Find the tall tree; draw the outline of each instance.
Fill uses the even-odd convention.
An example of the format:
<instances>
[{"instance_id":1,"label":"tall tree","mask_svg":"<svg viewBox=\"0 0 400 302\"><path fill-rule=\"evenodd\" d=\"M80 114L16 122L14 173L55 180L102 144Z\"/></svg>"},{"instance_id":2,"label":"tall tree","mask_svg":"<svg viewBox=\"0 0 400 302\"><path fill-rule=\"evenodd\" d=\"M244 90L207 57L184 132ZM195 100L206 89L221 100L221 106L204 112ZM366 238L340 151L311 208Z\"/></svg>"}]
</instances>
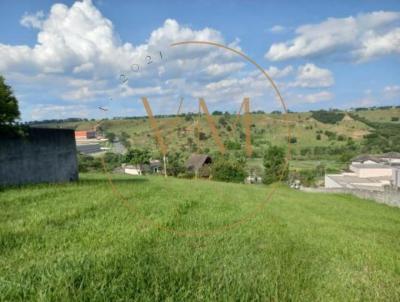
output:
<instances>
[{"instance_id":1,"label":"tall tree","mask_svg":"<svg viewBox=\"0 0 400 302\"><path fill-rule=\"evenodd\" d=\"M18 106L18 102L16 98L13 94L11 87L5 83L4 77L0 75L0 127L12 126L15 121L20 118L20 112Z\"/></svg>"},{"instance_id":2,"label":"tall tree","mask_svg":"<svg viewBox=\"0 0 400 302\"><path fill-rule=\"evenodd\" d=\"M285 153L284 148L276 146L272 146L267 149L264 156L263 164L265 169L263 182L266 184L270 184L279 181L286 180L288 175L288 165L286 164Z\"/></svg>"},{"instance_id":3,"label":"tall tree","mask_svg":"<svg viewBox=\"0 0 400 302\"><path fill-rule=\"evenodd\" d=\"M140 168L142 168L142 165L147 164L149 164L151 156L150 152L147 150L133 149L129 149L125 157L125 162L135 165L139 165Z\"/></svg>"}]
</instances>

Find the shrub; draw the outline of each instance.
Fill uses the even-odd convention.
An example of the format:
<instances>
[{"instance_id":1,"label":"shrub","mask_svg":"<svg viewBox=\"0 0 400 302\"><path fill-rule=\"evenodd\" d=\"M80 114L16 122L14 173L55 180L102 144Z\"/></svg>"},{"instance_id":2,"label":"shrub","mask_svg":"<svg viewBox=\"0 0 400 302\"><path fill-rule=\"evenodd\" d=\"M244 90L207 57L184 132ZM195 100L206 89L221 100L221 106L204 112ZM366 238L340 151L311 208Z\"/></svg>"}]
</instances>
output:
<instances>
[{"instance_id":1,"label":"shrub","mask_svg":"<svg viewBox=\"0 0 400 302\"><path fill-rule=\"evenodd\" d=\"M225 145L228 150L237 150L241 149L241 144L239 142L228 140L229 141L225 141Z\"/></svg>"},{"instance_id":2,"label":"shrub","mask_svg":"<svg viewBox=\"0 0 400 302\"><path fill-rule=\"evenodd\" d=\"M345 139L346 139L344 135L339 135L337 138L338 141L345 141Z\"/></svg>"},{"instance_id":3,"label":"shrub","mask_svg":"<svg viewBox=\"0 0 400 302\"><path fill-rule=\"evenodd\" d=\"M97 157L96 158L89 155L87 155L79 153L78 156L78 168L79 172L103 172L103 167L101 159Z\"/></svg>"},{"instance_id":4,"label":"shrub","mask_svg":"<svg viewBox=\"0 0 400 302\"><path fill-rule=\"evenodd\" d=\"M212 175L215 180L230 182L243 182L246 176L245 166L245 162L236 159L219 156L214 159L211 170Z\"/></svg>"},{"instance_id":5,"label":"shrub","mask_svg":"<svg viewBox=\"0 0 400 302\"><path fill-rule=\"evenodd\" d=\"M105 136L111 143L115 141L116 137L115 133L111 132L106 132Z\"/></svg>"},{"instance_id":6,"label":"shrub","mask_svg":"<svg viewBox=\"0 0 400 302\"><path fill-rule=\"evenodd\" d=\"M328 124L334 124L342 120L344 116L344 113L331 111L320 110L318 111L313 111L312 113L312 117L320 122Z\"/></svg>"},{"instance_id":7,"label":"shrub","mask_svg":"<svg viewBox=\"0 0 400 302\"><path fill-rule=\"evenodd\" d=\"M264 176L263 180L265 184L270 184L274 182L282 180L286 180L288 175L288 166L286 163L285 152L282 147L275 146L271 146L271 147L267 149L264 155L263 165L265 169L264 172Z\"/></svg>"},{"instance_id":8,"label":"shrub","mask_svg":"<svg viewBox=\"0 0 400 302\"><path fill-rule=\"evenodd\" d=\"M185 169L183 157L181 153L177 152L175 153L169 153L168 155L167 174L173 176L177 176L181 174L184 174L186 169Z\"/></svg>"}]
</instances>

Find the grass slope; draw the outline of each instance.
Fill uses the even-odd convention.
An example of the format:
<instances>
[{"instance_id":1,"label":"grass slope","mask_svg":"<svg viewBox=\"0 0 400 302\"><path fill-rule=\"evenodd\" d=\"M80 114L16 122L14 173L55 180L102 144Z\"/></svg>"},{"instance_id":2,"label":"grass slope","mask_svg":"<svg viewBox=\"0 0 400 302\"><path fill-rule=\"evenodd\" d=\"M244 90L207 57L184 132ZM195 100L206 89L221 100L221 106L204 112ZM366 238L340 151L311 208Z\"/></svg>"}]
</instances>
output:
<instances>
[{"instance_id":1,"label":"grass slope","mask_svg":"<svg viewBox=\"0 0 400 302\"><path fill-rule=\"evenodd\" d=\"M84 175L78 184L41 185L10 189L0 192L0 301L40 300L84 300L109 301L113 300L168 301L292 300L297 301L321 300L326 301L400 301L400 209L392 208L344 195L309 194L279 187L269 202L262 206L270 189L260 186L251 186L203 181L164 179L159 177L137 178L114 176L115 187L129 199L129 206L135 206L135 211L130 210L115 196L103 175ZM237 221L256 210L258 215L234 228L204 236L183 236L163 230L168 227L181 231L211 230Z\"/></svg>"}]
</instances>

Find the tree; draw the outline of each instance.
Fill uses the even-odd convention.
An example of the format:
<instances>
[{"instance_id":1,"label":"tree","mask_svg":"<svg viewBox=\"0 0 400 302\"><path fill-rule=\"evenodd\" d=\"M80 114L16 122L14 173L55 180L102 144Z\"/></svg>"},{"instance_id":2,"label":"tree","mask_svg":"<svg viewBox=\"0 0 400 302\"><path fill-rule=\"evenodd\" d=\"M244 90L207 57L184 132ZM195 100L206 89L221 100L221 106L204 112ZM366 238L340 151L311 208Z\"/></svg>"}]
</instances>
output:
<instances>
[{"instance_id":1,"label":"tree","mask_svg":"<svg viewBox=\"0 0 400 302\"><path fill-rule=\"evenodd\" d=\"M216 157L212 165L212 173L213 179L222 181L233 182L243 182L246 176L245 166L245 162L233 158L229 158L222 156L218 156L220 157Z\"/></svg>"},{"instance_id":2,"label":"tree","mask_svg":"<svg viewBox=\"0 0 400 302\"><path fill-rule=\"evenodd\" d=\"M173 176L177 176L184 173L186 169L185 169L183 157L181 153L180 152L177 152L173 153L169 153L167 159L168 159L167 170L167 174Z\"/></svg>"},{"instance_id":3,"label":"tree","mask_svg":"<svg viewBox=\"0 0 400 302\"><path fill-rule=\"evenodd\" d=\"M125 156L125 162L135 165L139 165L140 168L142 168L142 165L151 163L150 162L150 158L151 156L149 151L145 149L144 150L136 149L130 149Z\"/></svg>"},{"instance_id":4,"label":"tree","mask_svg":"<svg viewBox=\"0 0 400 302\"><path fill-rule=\"evenodd\" d=\"M341 121L344 118L345 114L341 112L340 112L320 110L318 111L312 111L311 117L322 123L330 124L334 124Z\"/></svg>"},{"instance_id":5,"label":"tree","mask_svg":"<svg viewBox=\"0 0 400 302\"><path fill-rule=\"evenodd\" d=\"M264 178L263 180L265 184L270 184L277 181L286 180L288 175L288 165L286 164L285 153L284 148L276 146L272 146L268 148L264 155L263 166L264 164Z\"/></svg>"},{"instance_id":6,"label":"tree","mask_svg":"<svg viewBox=\"0 0 400 302\"><path fill-rule=\"evenodd\" d=\"M18 102L16 98L13 94L11 87L5 83L5 79L0 74L0 129L5 130L11 129L15 122L20 116L20 112L18 106Z\"/></svg>"},{"instance_id":7,"label":"tree","mask_svg":"<svg viewBox=\"0 0 400 302\"><path fill-rule=\"evenodd\" d=\"M105 136L111 143L114 142L114 141L116 137L116 135L112 132L107 132L105 135Z\"/></svg>"}]
</instances>

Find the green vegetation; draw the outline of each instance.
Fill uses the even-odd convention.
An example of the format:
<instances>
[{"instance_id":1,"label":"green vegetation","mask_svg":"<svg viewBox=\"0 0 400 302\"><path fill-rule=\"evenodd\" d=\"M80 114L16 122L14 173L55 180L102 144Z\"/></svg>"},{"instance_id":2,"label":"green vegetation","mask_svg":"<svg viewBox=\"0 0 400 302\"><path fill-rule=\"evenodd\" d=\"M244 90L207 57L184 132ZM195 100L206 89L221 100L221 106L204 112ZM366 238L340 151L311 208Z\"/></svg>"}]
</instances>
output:
<instances>
[{"instance_id":1,"label":"green vegetation","mask_svg":"<svg viewBox=\"0 0 400 302\"><path fill-rule=\"evenodd\" d=\"M225 156L217 156L214 160L212 164L212 175L213 179L221 181L242 183L247 175L245 168L246 163L245 158L237 158Z\"/></svg>"},{"instance_id":2,"label":"green vegetation","mask_svg":"<svg viewBox=\"0 0 400 302\"><path fill-rule=\"evenodd\" d=\"M21 130L16 126L16 122L20 117L20 113L18 103L18 101L14 95L11 86L7 85L3 76L0 75L0 135L11 135L18 134Z\"/></svg>"},{"instance_id":3,"label":"green vegetation","mask_svg":"<svg viewBox=\"0 0 400 302\"><path fill-rule=\"evenodd\" d=\"M104 169L103 162L107 171L111 171L120 166L124 161L124 157L121 155L109 152L108 152L103 155L94 157L89 155L82 154L78 154L78 166L79 172L104 172Z\"/></svg>"},{"instance_id":4,"label":"green vegetation","mask_svg":"<svg viewBox=\"0 0 400 302\"><path fill-rule=\"evenodd\" d=\"M400 131L400 124L391 118L400 116L400 108L357 108L354 113L341 112L337 110L293 113L283 114L277 111L272 113L254 112L251 117L251 141L253 148L252 163L260 163L251 167L258 171L262 169L262 160L265 150L273 145L279 146L287 149L290 142L291 156L291 162L328 161L342 167L351 158L362 153L379 153L398 150L400 146L398 138ZM214 157L218 154L218 149L204 115L189 113L176 116L158 116L157 121L170 154L179 153L184 162L191 153L207 153ZM127 149L132 148L149 149L153 158L160 158L160 151L152 129L146 117L130 117L126 118L105 119L100 121L89 120L69 119L64 122L57 121L52 124L39 124L42 126L74 128L79 130L92 129L97 125L97 129L105 134L111 132ZM237 152L245 151L245 130L241 118L238 123L236 115L216 111L212 115L221 139L225 146L228 153L234 157ZM288 143L289 129L291 139Z\"/></svg>"},{"instance_id":5,"label":"green vegetation","mask_svg":"<svg viewBox=\"0 0 400 302\"><path fill-rule=\"evenodd\" d=\"M344 113L335 111L332 111L320 110L318 111L313 111L311 116L316 120L317 120L323 123L330 124L334 124L342 120L344 116Z\"/></svg>"},{"instance_id":6,"label":"green vegetation","mask_svg":"<svg viewBox=\"0 0 400 302\"><path fill-rule=\"evenodd\" d=\"M128 204L137 209L130 211L114 194L105 177L100 175L83 175L78 184L42 185L5 189L0 194L0 301L90 301L231 301L400 301L400 264L399 251L400 209L390 207L344 195L310 194L279 187L270 201L265 200L271 190L267 187L158 177L134 178L113 175L113 180L117 190L127 198ZM220 230L204 236L181 236L165 229L173 229L182 232L216 229ZM253 212L257 214L230 229L225 227L242 219Z\"/></svg>"},{"instance_id":7,"label":"green vegetation","mask_svg":"<svg viewBox=\"0 0 400 302\"><path fill-rule=\"evenodd\" d=\"M382 123L376 122L372 122L358 115L354 114L353 113L352 117L364 123L369 126L372 130L370 133L364 136L362 152L366 152L377 153L395 151L400 152L400 124L396 123L387 123L389 122Z\"/></svg>"},{"instance_id":8,"label":"green vegetation","mask_svg":"<svg viewBox=\"0 0 400 302\"><path fill-rule=\"evenodd\" d=\"M288 164L286 158L285 151L283 148L276 146L272 146L267 149L264 155L264 159L263 163L264 169L264 175L263 182L266 184L271 184L278 181L283 181L287 179L288 173L289 167L288 169Z\"/></svg>"},{"instance_id":9,"label":"green vegetation","mask_svg":"<svg viewBox=\"0 0 400 302\"><path fill-rule=\"evenodd\" d=\"M130 149L125 156L125 162L133 165L137 165L141 166L145 164L149 164L151 157L151 155L149 151L145 149L141 149L133 148L135 149Z\"/></svg>"}]
</instances>

